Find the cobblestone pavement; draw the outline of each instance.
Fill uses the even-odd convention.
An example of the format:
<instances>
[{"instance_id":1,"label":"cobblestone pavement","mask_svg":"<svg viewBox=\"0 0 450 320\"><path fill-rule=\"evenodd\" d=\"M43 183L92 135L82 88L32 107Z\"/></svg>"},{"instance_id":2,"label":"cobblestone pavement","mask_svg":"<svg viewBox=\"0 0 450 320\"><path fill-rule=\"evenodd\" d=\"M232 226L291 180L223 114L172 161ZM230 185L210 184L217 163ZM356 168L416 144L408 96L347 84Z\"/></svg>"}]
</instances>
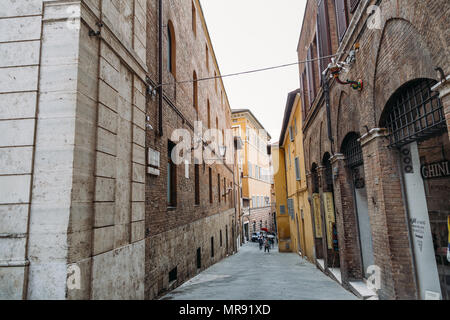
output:
<instances>
[{"instance_id":1,"label":"cobblestone pavement","mask_svg":"<svg viewBox=\"0 0 450 320\"><path fill-rule=\"evenodd\" d=\"M161 300L353 300L357 300L356 296L342 288L339 284L324 274L312 264L302 259L296 253L279 253L277 248L273 249L268 253L260 251L256 243L246 243L236 255L231 256L212 266L184 284L161 298Z\"/></svg>"}]
</instances>

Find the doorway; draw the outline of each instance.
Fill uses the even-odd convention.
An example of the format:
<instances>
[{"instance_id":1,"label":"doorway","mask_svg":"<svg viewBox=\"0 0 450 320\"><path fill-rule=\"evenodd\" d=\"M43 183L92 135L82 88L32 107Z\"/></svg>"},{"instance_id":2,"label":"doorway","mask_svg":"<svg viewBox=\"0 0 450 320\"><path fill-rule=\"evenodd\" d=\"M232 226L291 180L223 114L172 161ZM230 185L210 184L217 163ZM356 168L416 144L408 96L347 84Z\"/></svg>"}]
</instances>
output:
<instances>
[{"instance_id":1,"label":"doorway","mask_svg":"<svg viewBox=\"0 0 450 320\"><path fill-rule=\"evenodd\" d=\"M346 167L351 178L352 190L354 198L354 204L357 224L358 234L362 264L362 273L364 278L368 279L368 268L374 265L374 256L373 249L372 232L369 215L367 192L366 188L362 148L359 139L359 134L352 132L346 136L342 144L341 152L345 155L346 161Z\"/></svg>"}]
</instances>

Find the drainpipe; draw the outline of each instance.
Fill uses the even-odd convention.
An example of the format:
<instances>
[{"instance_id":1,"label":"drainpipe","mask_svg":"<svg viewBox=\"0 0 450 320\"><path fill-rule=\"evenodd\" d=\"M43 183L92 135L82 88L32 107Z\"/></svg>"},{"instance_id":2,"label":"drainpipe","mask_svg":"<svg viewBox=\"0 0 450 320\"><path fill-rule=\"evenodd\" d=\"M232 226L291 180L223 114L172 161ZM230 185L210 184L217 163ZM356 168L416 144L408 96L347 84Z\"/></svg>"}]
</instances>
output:
<instances>
[{"instance_id":1,"label":"drainpipe","mask_svg":"<svg viewBox=\"0 0 450 320\"><path fill-rule=\"evenodd\" d=\"M163 0L159 0L159 89L158 87L159 93L159 103L158 118L159 116L158 125L158 133L161 138L163 135L163 123L162 125L163 118L162 114L163 108L163 94L164 94L162 85L163 81Z\"/></svg>"}]
</instances>

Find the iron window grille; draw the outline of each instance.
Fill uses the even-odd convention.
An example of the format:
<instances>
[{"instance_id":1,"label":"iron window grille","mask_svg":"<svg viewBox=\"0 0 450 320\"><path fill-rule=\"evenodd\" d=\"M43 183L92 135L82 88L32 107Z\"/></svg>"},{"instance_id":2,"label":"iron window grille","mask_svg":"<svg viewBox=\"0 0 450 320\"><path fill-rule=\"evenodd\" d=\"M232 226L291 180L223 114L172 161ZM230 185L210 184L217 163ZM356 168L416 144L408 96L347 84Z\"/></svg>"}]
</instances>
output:
<instances>
[{"instance_id":1,"label":"iron window grille","mask_svg":"<svg viewBox=\"0 0 450 320\"><path fill-rule=\"evenodd\" d=\"M346 163L349 168L354 168L359 166L363 164L363 156L361 144L358 140L360 136L355 133L350 133L346 138L343 144L342 151L346 159Z\"/></svg>"},{"instance_id":2,"label":"iron window grille","mask_svg":"<svg viewBox=\"0 0 450 320\"><path fill-rule=\"evenodd\" d=\"M421 141L440 134L447 129L443 108L439 97L439 93L431 91L432 86L437 82L429 79L420 79L411 82L398 90L388 102L382 123L389 131L390 147L394 147L399 148L412 142L417 141Z\"/></svg>"}]
</instances>

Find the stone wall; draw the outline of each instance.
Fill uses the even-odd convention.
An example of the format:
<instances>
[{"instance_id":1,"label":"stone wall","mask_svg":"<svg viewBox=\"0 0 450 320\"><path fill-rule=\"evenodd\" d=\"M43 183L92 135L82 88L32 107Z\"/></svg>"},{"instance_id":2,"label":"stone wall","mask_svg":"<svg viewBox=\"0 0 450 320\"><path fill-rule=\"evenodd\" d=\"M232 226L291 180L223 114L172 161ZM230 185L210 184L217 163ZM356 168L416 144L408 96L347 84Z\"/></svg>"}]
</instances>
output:
<instances>
[{"instance_id":1,"label":"stone wall","mask_svg":"<svg viewBox=\"0 0 450 320\"><path fill-rule=\"evenodd\" d=\"M68 299L143 298L144 256L145 106L145 76L147 72L145 52L146 1L103 1L99 0L79 1L51 1L31 0L18 2L10 0L0 3L1 30L9 30L0 36L0 96L0 131L9 133L0 137L0 189L0 277L1 297L9 299ZM68 288L65 283L74 278L75 289Z\"/></svg>"}]
</instances>

